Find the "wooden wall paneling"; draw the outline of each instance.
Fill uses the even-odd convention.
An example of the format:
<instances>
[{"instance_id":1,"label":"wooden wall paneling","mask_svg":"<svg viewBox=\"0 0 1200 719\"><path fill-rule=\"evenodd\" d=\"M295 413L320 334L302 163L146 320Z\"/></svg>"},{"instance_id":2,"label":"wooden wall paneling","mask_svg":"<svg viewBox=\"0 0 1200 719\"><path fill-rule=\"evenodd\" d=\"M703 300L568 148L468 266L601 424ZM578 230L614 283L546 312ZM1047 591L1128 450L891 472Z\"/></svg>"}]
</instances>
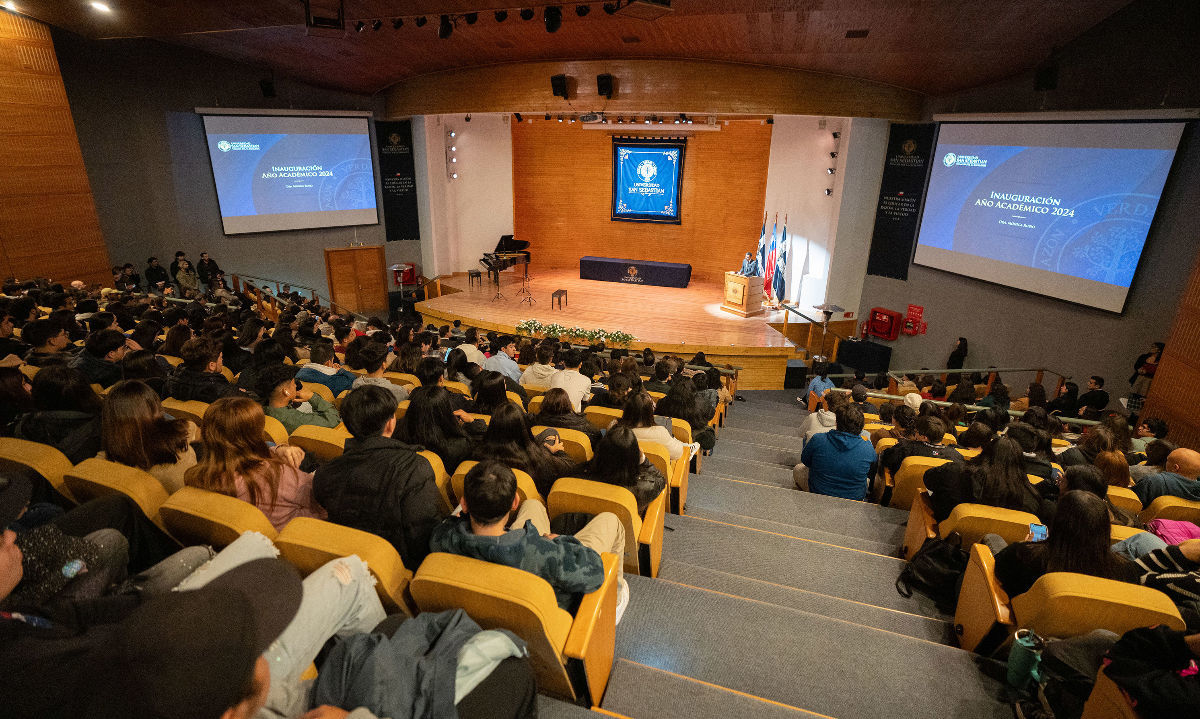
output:
<instances>
[{"instance_id":1,"label":"wooden wall paneling","mask_svg":"<svg viewBox=\"0 0 1200 719\"><path fill-rule=\"evenodd\" d=\"M45 276L64 283L74 280L104 284L111 281L109 259L48 28L40 23L7 11L0 11L0 167L4 168L0 178L0 275L22 278Z\"/></svg>"},{"instance_id":2,"label":"wooden wall paneling","mask_svg":"<svg viewBox=\"0 0 1200 719\"><path fill-rule=\"evenodd\" d=\"M1179 445L1200 449L1200 361L1200 264L1196 265L1181 299L1171 331L1165 342L1165 349L1153 381L1141 416L1146 418L1155 417L1163 419L1169 426L1169 439Z\"/></svg>"},{"instance_id":3,"label":"wooden wall paneling","mask_svg":"<svg viewBox=\"0 0 1200 719\"><path fill-rule=\"evenodd\" d=\"M512 124L513 149L514 229L517 238L529 241L534 267L568 268L577 266L579 258L587 255L689 263L697 277L720 280L724 272L739 267L742 254L756 245L761 228L772 126L754 121L732 121L718 132L696 132L690 134L684 161L681 203L682 223L678 225L610 221L612 188L612 132L584 130L580 124L539 120Z\"/></svg>"}]
</instances>

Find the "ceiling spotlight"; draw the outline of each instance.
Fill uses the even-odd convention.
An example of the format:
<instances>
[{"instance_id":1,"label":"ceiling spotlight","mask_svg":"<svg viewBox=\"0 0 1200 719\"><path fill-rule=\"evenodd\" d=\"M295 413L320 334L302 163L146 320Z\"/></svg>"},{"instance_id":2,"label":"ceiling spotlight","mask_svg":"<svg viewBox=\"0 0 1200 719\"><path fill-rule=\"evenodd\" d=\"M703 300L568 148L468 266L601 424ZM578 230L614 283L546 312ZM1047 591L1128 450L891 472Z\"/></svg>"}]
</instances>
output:
<instances>
[{"instance_id":1,"label":"ceiling spotlight","mask_svg":"<svg viewBox=\"0 0 1200 719\"><path fill-rule=\"evenodd\" d=\"M623 118L622 117L618 117L616 121L617 124L623 124L624 122Z\"/></svg>"},{"instance_id":2,"label":"ceiling spotlight","mask_svg":"<svg viewBox=\"0 0 1200 719\"><path fill-rule=\"evenodd\" d=\"M451 178L453 179L457 179L458 177L458 172L457 174L456 172L451 174Z\"/></svg>"},{"instance_id":3,"label":"ceiling spotlight","mask_svg":"<svg viewBox=\"0 0 1200 719\"><path fill-rule=\"evenodd\" d=\"M449 15L444 14L440 16L440 20L438 34L439 39L446 39L450 37L454 30L454 26Z\"/></svg>"},{"instance_id":4,"label":"ceiling spotlight","mask_svg":"<svg viewBox=\"0 0 1200 719\"><path fill-rule=\"evenodd\" d=\"M648 117L647 116L644 120L644 124L649 124L651 123L651 119Z\"/></svg>"},{"instance_id":5,"label":"ceiling spotlight","mask_svg":"<svg viewBox=\"0 0 1200 719\"><path fill-rule=\"evenodd\" d=\"M428 23L427 17L423 16L419 16L415 21L415 25L419 28L424 26Z\"/></svg>"},{"instance_id":6,"label":"ceiling spotlight","mask_svg":"<svg viewBox=\"0 0 1200 719\"><path fill-rule=\"evenodd\" d=\"M832 195L833 190L830 188L826 188L824 191L824 195L828 196Z\"/></svg>"},{"instance_id":7,"label":"ceiling spotlight","mask_svg":"<svg viewBox=\"0 0 1200 719\"><path fill-rule=\"evenodd\" d=\"M551 116L548 112L546 115L545 113L544 119L547 121L551 120Z\"/></svg>"},{"instance_id":8,"label":"ceiling spotlight","mask_svg":"<svg viewBox=\"0 0 1200 719\"><path fill-rule=\"evenodd\" d=\"M519 113L513 113L513 116L516 120L519 123L523 121L523 116Z\"/></svg>"},{"instance_id":9,"label":"ceiling spotlight","mask_svg":"<svg viewBox=\"0 0 1200 719\"><path fill-rule=\"evenodd\" d=\"M457 147L452 145L450 148L450 151L454 152L458 148L455 148Z\"/></svg>"},{"instance_id":10,"label":"ceiling spotlight","mask_svg":"<svg viewBox=\"0 0 1200 719\"><path fill-rule=\"evenodd\" d=\"M617 11L618 7L617 3L613 2L606 2L603 6L604 12L610 15L614 14Z\"/></svg>"},{"instance_id":11,"label":"ceiling spotlight","mask_svg":"<svg viewBox=\"0 0 1200 719\"><path fill-rule=\"evenodd\" d=\"M364 21L358 21L355 25L356 32L361 32L365 29L366 25Z\"/></svg>"},{"instance_id":12,"label":"ceiling spotlight","mask_svg":"<svg viewBox=\"0 0 1200 719\"><path fill-rule=\"evenodd\" d=\"M468 25L473 25L477 22L478 18L478 12L471 12L464 15L464 19L465 19Z\"/></svg>"},{"instance_id":13,"label":"ceiling spotlight","mask_svg":"<svg viewBox=\"0 0 1200 719\"><path fill-rule=\"evenodd\" d=\"M831 175L835 174L835 168L831 167L830 167L828 168L827 169L827 175Z\"/></svg>"},{"instance_id":14,"label":"ceiling spotlight","mask_svg":"<svg viewBox=\"0 0 1200 719\"><path fill-rule=\"evenodd\" d=\"M455 138L456 136L456 132L454 131L450 131L449 135L451 138Z\"/></svg>"},{"instance_id":15,"label":"ceiling spotlight","mask_svg":"<svg viewBox=\"0 0 1200 719\"><path fill-rule=\"evenodd\" d=\"M560 123L562 123L564 118L560 115L557 117L557 121Z\"/></svg>"},{"instance_id":16,"label":"ceiling spotlight","mask_svg":"<svg viewBox=\"0 0 1200 719\"><path fill-rule=\"evenodd\" d=\"M687 124L693 124L693 120L690 118L689 117L686 121Z\"/></svg>"},{"instance_id":17,"label":"ceiling spotlight","mask_svg":"<svg viewBox=\"0 0 1200 719\"><path fill-rule=\"evenodd\" d=\"M836 151L832 151L828 154L832 159L836 159L838 156L838 152Z\"/></svg>"},{"instance_id":18,"label":"ceiling spotlight","mask_svg":"<svg viewBox=\"0 0 1200 719\"><path fill-rule=\"evenodd\" d=\"M682 121L678 118L675 118L673 122L673 124L680 124L681 122Z\"/></svg>"},{"instance_id":19,"label":"ceiling spotlight","mask_svg":"<svg viewBox=\"0 0 1200 719\"><path fill-rule=\"evenodd\" d=\"M395 18L392 22L392 27L398 30L403 26L404 22L403 18Z\"/></svg>"},{"instance_id":20,"label":"ceiling spotlight","mask_svg":"<svg viewBox=\"0 0 1200 719\"><path fill-rule=\"evenodd\" d=\"M497 10L494 14L495 20L498 22L504 22L508 17L508 10Z\"/></svg>"},{"instance_id":21,"label":"ceiling spotlight","mask_svg":"<svg viewBox=\"0 0 1200 719\"><path fill-rule=\"evenodd\" d=\"M471 120L471 115L469 114L468 113L465 117L465 121L468 122L472 121Z\"/></svg>"},{"instance_id":22,"label":"ceiling spotlight","mask_svg":"<svg viewBox=\"0 0 1200 719\"><path fill-rule=\"evenodd\" d=\"M575 9L576 13L578 17L583 17L587 15L590 11L590 5L577 5Z\"/></svg>"},{"instance_id":23,"label":"ceiling spotlight","mask_svg":"<svg viewBox=\"0 0 1200 719\"><path fill-rule=\"evenodd\" d=\"M382 20L377 19L372 22L372 31L379 31L383 24Z\"/></svg>"},{"instance_id":24,"label":"ceiling spotlight","mask_svg":"<svg viewBox=\"0 0 1200 719\"><path fill-rule=\"evenodd\" d=\"M840 138L840 132L836 131L835 131L831 133L831 134L834 139L836 139Z\"/></svg>"},{"instance_id":25,"label":"ceiling spotlight","mask_svg":"<svg viewBox=\"0 0 1200 719\"><path fill-rule=\"evenodd\" d=\"M451 160L452 163L456 163L457 162L457 158L456 157L452 157Z\"/></svg>"},{"instance_id":26,"label":"ceiling spotlight","mask_svg":"<svg viewBox=\"0 0 1200 719\"><path fill-rule=\"evenodd\" d=\"M112 11L111 7L105 3L101 2L93 2L89 3L92 8L98 11L107 13Z\"/></svg>"},{"instance_id":27,"label":"ceiling spotlight","mask_svg":"<svg viewBox=\"0 0 1200 719\"><path fill-rule=\"evenodd\" d=\"M527 21L532 19L534 15L534 11L530 8L525 8L520 10L520 15L521 19Z\"/></svg>"},{"instance_id":28,"label":"ceiling spotlight","mask_svg":"<svg viewBox=\"0 0 1200 719\"><path fill-rule=\"evenodd\" d=\"M560 29L562 22L562 11L561 6L551 5L544 8L543 16L545 28L548 33L552 33L556 32Z\"/></svg>"}]
</instances>

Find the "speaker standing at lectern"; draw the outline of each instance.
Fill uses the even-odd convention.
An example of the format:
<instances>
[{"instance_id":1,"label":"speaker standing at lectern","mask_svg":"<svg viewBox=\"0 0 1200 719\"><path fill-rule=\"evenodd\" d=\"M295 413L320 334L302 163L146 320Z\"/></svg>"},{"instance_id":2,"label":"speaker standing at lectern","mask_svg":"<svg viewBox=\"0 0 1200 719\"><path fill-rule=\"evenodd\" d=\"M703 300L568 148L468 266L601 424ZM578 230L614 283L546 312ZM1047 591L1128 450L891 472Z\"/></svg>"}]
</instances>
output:
<instances>
[{"instance_id":1,"label":"speaker standing at lectern","mask_svg":"<svg viewBox=\"0 0 1200 719\"><path fill-rule=\"evenodd\" d=\"M757 260L751 252L746 252L743 262L738 274L745 276L762 276L762 271Z\"/></svg>"}]
</instances>

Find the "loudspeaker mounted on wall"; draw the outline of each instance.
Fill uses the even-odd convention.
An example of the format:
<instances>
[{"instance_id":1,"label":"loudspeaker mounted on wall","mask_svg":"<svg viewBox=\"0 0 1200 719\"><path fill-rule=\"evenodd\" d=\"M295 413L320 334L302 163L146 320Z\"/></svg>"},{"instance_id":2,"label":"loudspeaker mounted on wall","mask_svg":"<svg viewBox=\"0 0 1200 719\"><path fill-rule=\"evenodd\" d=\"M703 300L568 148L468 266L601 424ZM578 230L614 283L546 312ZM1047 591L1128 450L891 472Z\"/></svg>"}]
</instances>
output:
<instances>
[{"instance_id":1,"label":"loudspeaker mounted on wall","mask_svg":"<svg viewBox=\"0 0 1200 719\"><path fill-rule=\"evenodd\" d=\"M614 90L614 79L612 75L607 73L603 74L598 74L596 78L597 84L597 94L611 100Z\"/></svg>"},{"instance_id":2,"label":"loudspeaker mounted on wall","mask_svg":"<svg viewBox=\"0 0 1200 719\"><path fill-rule=\"evenodd\" d=\"M261 79L259 82L261 92L264 98L272 98L276 97L276 91L274 81L271 79Z\"/></svg>"},{"instance_id":3,"label":"loudspeaker mounted on wall","mask_svg":"<svg viewBox=\"0 0 1200 719\"><path fill-rule=\"evenodd\" d=\"M568 99L568 91L567 76L564 74L553 75L550 79L553 95L567 99Z\"/></svg>"}]
</instances>

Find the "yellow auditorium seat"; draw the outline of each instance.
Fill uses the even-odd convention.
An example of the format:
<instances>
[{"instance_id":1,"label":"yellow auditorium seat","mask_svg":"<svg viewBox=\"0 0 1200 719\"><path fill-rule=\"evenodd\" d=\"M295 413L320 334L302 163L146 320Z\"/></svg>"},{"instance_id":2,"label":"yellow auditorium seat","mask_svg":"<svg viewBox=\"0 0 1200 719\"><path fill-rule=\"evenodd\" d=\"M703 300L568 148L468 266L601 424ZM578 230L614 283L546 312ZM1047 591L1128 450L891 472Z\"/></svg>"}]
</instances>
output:
<instances>
[{"instance_id":1,"label":"yellow auditorium seat","mask_svg":"<svg viewBox=\"0 0 1200 719\"><path fill-rule=\"evenodd\" d=\"M221 370L222 376L230 383L234 382L234 375L231 370L227 367L222 366Z\"/></svg>"},{"instance_id":2,"label":"yellow auditorium seat","mask_svg":"<svg viewBox=\"0 0 1200 719\"><path fill-rule=\"evenodd\" d=\"M995 576L995 560L991 551L985 544L973 544L969 550L969 560L963 579L954 617L954 630L961 648L987 656L993 654L1007 639L1014 630L1012 611L1009 605L1009 599Z\"/></svg>"},{"instance_id":3,"label":"yellow auditorium seat","mask_svg":"<svg viewBox=\"0 0 1200 719\"><path fill-rule=\"evenodd\" d=\"M485 414L471 413L471 417L476 420L481 420L486 424L490 425L491 415Z\"/></svg>"},{"instance_id":4,"label":"yellow auditorium seat","mask_svg":"<svg viewBox=\"0 0 1200 719\"><path fill-rule=\"evenodd\" d=\"M657 402L665 398L666 394L662 392L648 391L648 395Z\"/></svg>"},{"instance_id":5,"label":"yellow auditorium seat","mask_svg":"<svg viewBox=\"0 0 1200 719\"><path fill-rule=\"evenodd\" d=\"M972 459L979 456L982 450L978 448L973 448L959 447L955 446L960 455L965 459Z\"/></svg>"},{"instance_id":6,"label":"yellow auditorium seat","mask_svg":"<svg viewBox=\"0 0 1200 719\"><path fill-rule=\"evenodd\" d=\"M536 436L546 429L554 429L559 435L564 445L566 452L579 464L589 461L593 458L593 450L589 436L582 431L562 428L553 428L541 425L531 427L531 432Z\"/></svg>"},{"instance_id":7,"label":"yellow auditorium seat","mask_svg":"<svg viewBox=\"0 0 1200 719\"><path fill-rule=\"evenodd\" d=\"M40 367L26 364L22 364L19 369L30 381L32 381L40 369Z\"/></svg>"},{"instance_id":8,"label":"yellow auditorium seat","mask_svg":"<svg viewBox=\"0 0 1200 719\"><path fill-rule=\"evenodd\" d=\"M1114 544L1137 534L1146 531L1138 528L1114 524L1110 526L1110 543Z\"/></svg>"},{"instance_id":9,"label":"yellow auditorium seat","mask_svg":"<svg viewBox=\"0 0 1200 719\"><path fill-rule=\"evenodd\" d=\"M808 394L806 409L810 412L815 412L819 405L822 398L814 392L810 391Z\"/></svg>"},{"instance_id":10,"label":"yellow auditorium seat","mask_svg":"<svg viewBox=\"0 0 1200 719\"><path fill-rule=\"evenodd\" d=\"M683 515L685 510L687 497L689 475L686 461L682 458L673 462L669 459L669 451L665 446L659 443L639 440L639 446L649 462L666 478L670 493L669 498L668 511L674 514Z\"/></svg>"},{"instance_id":11,"label":"yellow auditorium seat","mask_svg":"<svg viewBox=\"0 0 1200 719\"><path fill-rule=\"evenodd\" d=\"M544 395L537 395L535 396L531 396L526 414L535 415L539 413L544 400Z\"/></svg>"},{"instance_id":12,"label":"yellow auditorium seat","mask_svg":"<svg viewBox=\"0 0 1200 719\"><path fill-rule=\"evenodd\" d=\"M153 476L141 469L97 458L90 458L64 472L64 480L74 498L81 502L113 494L121 494L133 500L147 517L160 525L160 507L169 497L162 484Z\"/></svg>"},{"instance_id":13,"label":"yellow auditorium seat","mask_svg":"<svg viewBox=\"0 0 1200 719\"><path fill-rule=\"evenodd\" d=\"M604 407L594 406L585 407L584 414L590 423L599 429L607 430L613 422L620 419L622 415L622 410Z\"/></svg>"},{"instance_id":14,"label":"yellow auditorium seat","mask_svg":"<svg viewBox=\"0 0 1200 719\"><path fill-rule=\"evenodd\" d=\"M990 533L1000 535L1007 543L1024 542L1029 533L1030 525L1040 523L1039 517L1030 513L980 504L965 503L955 506L950 515L938 525L939 536L946 538L953 532L957 532L962 538L962 546L969 546L979 541L985 535Z\"/></svg>"},{"instance_id":15,"label":"yellow auditorium seat","mask_svg":"<svg viewBox=\"0 0 1200 719\"><path fill-rule=\"evenodd\" d=\"M1160 496L1152 501L1139 515L1144 522L1153 519L1168 519L1185 521L1200 524L1200 502L1186 500L1181 498L1168 496Z\"/></svg>"},{"instance_id":16,"label":"yellow auditorium seat","mask_svg":"<svg viewBox=\"0 0 1200 719\"><path fill-rule=\"evenodd\" d=\"M484 629L503 628L514 632L526 642L539 688L549 694L571 701L599 705L608 681L615 651L615 610L620 561L614 554L603 553L604 579L599 589L584 596L574 616L558 607L552 586L540 577L518 569L451 554L433 553L427 557L413 578L410 589L420 611L440 611L461 607Z\"/></svg>"},{"instance_id":17,"label":"yellow auditorium seat","mask_svg":"<svg viewBox=\"0 0 1200 719\"><path fill-rule=\"evenodd\" d=\"M467 397L471 396L469 387L466 383L447 380L444 383L444 387L449 390L456 393Z\"/></svg>"},{"instance_id":18,"label":"yellow auditorium seat","mask_svg":"<svg viewBox=\"0 0 1200 719\"><path fill-rule=\"evenodd\" d=\"M221 548L231 543L247 531L254 531L274 540L278 533L264 514L255 506L237 498L193 487L184 487L171 495L159 510L165 527L170 534L183 544L205 544Z\"/></svg>"},{"instance_id":19,"label":"yellow auditorium seat","mask_svg":"<svg viewBox=\"0 0 1200 719\"><path fill-rule=\"evenodd\" d=\"M880 416L877 414L868 413L864 413L864 421L867 423L880 423Z\"/></svg>"},{"instance_id":20,"label":"yellow auditorium seat","mask_svg":"<svg viewBox=\"0 0 1200 719\"><path fill-rule=\"evenodd\" d=\"M399 401L395 415L397 420L398 421L403 420L404 417L410 404L410 400L406 400Z\"/></svg>"},{"instance_id":21,"label":"yellow auditorium seat","mask_svg":"<svg viewBox=\"0 0 1200 719\"><path fill-rule=\"evenodd\" d=\"M376 582L376 589L381 601L389 612L399 610L410 616L416 615L416 609L407 591L412 575L393 546L380 536L360 530L309 517L297 517L289 522L273 541L284 559L298 568L303 575L308 575L325 564L340 557L355 555L364 560Z\"/></svg>"},{"instance_id":22,"label":"yellow auditorium seat","mask_svg":"<svg viewBox=\"0 0 1200 719\"><path fill-rule=\"evenodd\" d=\"M163 408L166 413L177 419L186 419L191 421L199 427L203 424L203 416L209 406L207 403L195 400L183 401L172 398L167 398L162 401Z\"/></svg>"},{"instance_id":23,"label":"yellow auditorium seat","mask_svg":"<svg viewBox=\"0 0 1200 719\"><path fill-rule=\"evenodd\" d=\"M7 437L1 437L0 442L0 463L20 466L42 477L60 494L68 500L76 501L71 491L66 485L64 476L73 466L69 459L59 450L53 446L31 441Z\"/></svg>"},{"instance_id":24,"label":"yellow auditorium seat","mask_svg":"<svg viewBox=\"0 0 1200 719\"><path fill-rule=\"evenodd\" d=\"M545 504L545 498L541 496L531 476L522 470L518 469L512 469L517 481L517 493L521 500L534 499ZM466 474L479 462L468 460L459 464L451 478L451 490L453 494L453 504L457 505L463 494Z\"/></svg>"},{"instance_id":25,"label":"yellow auditorium seat","mask_svg":"<svg viewBox=\"0 0 1200 719\"><path fill-rule=\"evenodd\" d=\"M666 488L648 505L645 518L639 516L635 497L629 489L616 485L573 477L563 477L555 482L547 499L547 509L550 519L569 513L582 513L594 516L602 512L612 512L624 527L625 543L623 566L625 572L656 578L661 561L666 495Z\"/></svg>"},{"instance_id":26,"label":"yellow auditorium seat","mask_svg":"<svg viewBox=\"0 0 1200 719\"><path fill-rule=\"evenodd\" d=\"M1029 591L1012 598L1013 613L1017 626L1032 629L1042 636L1063 638L1081 635L1096 629L1106 629L1120 635L1132 629L1163 624L1174 630L1183 630L1185 626L1175 605L1167 595L1157 590L1135 584L1075 573L1055 572L1041 576Z\"/></svg>"},{"instance_id":27,"label":"yellow auditorium seat","mask_svg":"<svg viewBox=\"0 0 1200 719\"><path fill-rule=\"evenodd\" d=\"M421 386L420 380L414 375L408 373L384 372L383 377L396 385L416 387Z\"/></svg>"},{"instance_id":28,"label":"yellow auditorium seat","mask_svg":"<svg viewBox=\"0 0 1200 719\"><path fill-rule=\"evenodd\" d=\"M320 396L331 404L334 402L334 396L331 389L325 385L315 382L303 382L302 380L301 384L303 388L310 391L314 394Z\"/></svg>"},{"instance_id":29,"label":"yellow auditorium seat","mask_svg":"<svg viewBox=\"0 0 1200 719\"><path fill-rule=\"evenodd\" d=\"M1107 497L1112 505L1136 514L1140 513L1143 509L1141 502L1136 493L1130 489L1120 487L1110 486L1107 491Z\"/></svg>"},{"instance_id":30,"label":"yellow auditorium seat","mask_svg":"<svg viewBox=\"0 0 1200 719\"><path fill-rule=\"evenodd\" d=\"M533 413L532 404L533 399L540 397L547 393L551 388L547 387L531 386L523 385L526 393L530 399L530 413Z\"/></svg>"},{"instance_id":31,"label":"yellow auditorium seat","mask_svg":"<svg viewBox=\"0 0 1200 719\"><path fill-rule=\"evenodd\" d=\"M344 390L335 397L334 402L335 407L340 411L342 403L345 398L350 392L352 390L346 389L348 390Z\"/></svg>"},{"instance_id":32,"label":"yellow auditorium seat","mask_svg":"<svg viewBox=\"0 0 1200 719\"><path fill-rule=\"evenodd\" d=\"M181 365L183 361L181 357L162 354L158 355L163 359L169 364L174 367Z\"/></svg>"},{"instance_id":33,"label":"yellow auditorium seat","mask_svg":"<svg viewBox=\"0 0 1200 719\"><path fill-rule=\"evenodd\" d=\"M913 499L920 490L924 489L923 478L924 474L928 469L945 464L952 460L915 456L905 457L894 477L894 489L888 506L906 510L910 509Z\"/></svg>"},{"instance_id":34,"label":"yellow auditorium seat","mask_svg":"<svg viewBox=\"0 0 1200 719\"><path fill-rule=\"evenodd\" d=\"M1059 438L1052 438L1051 443L1052 447L1070 447L1071 443L1065 439Z\"/></svg>"},{"instance_id":35,"label":"yellow auditorium seat","mask_svg":"<svg viewBox=\"0 0 1200 719\"><path fill-rule=\"evenodd\" d=\"M94 392L98 395L102 396L107 393L107 388L97 383L92 383L90 386Z\"/></svg>"},{"instance_id":36,"label":"yellow auditorium seat","mask_svg":"<svg viewBox=\"0 0 1200 719\"><path fill-rule=\"evenodd\" d=\"M893 426L891 425L884 424L876 422L868 422L864 424L863 431L870 433L872 433L877 430L890 428Z\"/></svg>"},{"instance_id":37,"label":"yellow auditorium seat","mask_svg":"<svg viewBox=\"0 0 1200 719\"><path fill-rule=\"evenodd\" d=\"M917 494L911 506L902 546L902 554L906 560L911 560L927 539L938 536L938 525L934 518L928 492L922 491Z\"/></svg>"},{"instance_id":38,"label":"yellow auditorium seat","mask_svg":"<svg viewBox=\"0 0 1200 719\"><path fill-rule=\"evenodd\" d=\"M351 437L350 432L337 428L329 428L312 425L300 425L289 437L288 443L299 447L322 462L338 457L343 454L345 441Z\"/></svg>"},{"instance_id":39,"label":"yellow auditorium seat","mask_svg":"<svg viewBox=\"0 0 1200 719\"><path fill-rule=\"evenodd\" d=\"M1140 716L1120 687L1106 676L1102 667L1098 672L1093 688L1085 705L1080 719L1139 719Z\"/></svg>"},{"instance_id":40,"label":"yellow auditorium seat","mask_svg":"<svg viewBox=\"0 0 1200 719\"><path fill-rule=\"evenodd\" d=\"M276 418L269 416L265 416L264 437L265 441L271 442L277 445L286 445L288 442L288 434L283 424Z\"/></svg>"},{"instance_id":41,"label":"yellow auditorium seat","mask_svg":"<svg viewBox=\"0 0 1200 719\"><path fill-rule=\"evenodd\" d=\"M690 424L685 420L677 418L671 418L672 428L672 436L686 445L693 444L693 434ZM696 474L700 474L701 470L701 454L698 453L691 458L689 465L689 470Z\"/></svg>"},{"instance_id":42,"label":"yellow auditorium seat","mask_svg":"<svg viewBox=\"0 0 1200 719\"><path fill-rule=\"evenodd\" d=\"M441 510L443 514L448 514L453 511L456 502L452 499L451 488L451 479L444 466L442 459L435 453L429 450L425 450L417 453L429 463L434 475L434 479L441 501Z\"/></svg>"},{"instance_id":43,"label":"yellow auditorium seat","mask_svg":"<svg viewBox=\"0 0 1200 719\"><path fill-rule=\"evenodd\" d=\"M511 391L507 391L506 394L509 400L518 406L523 412L525 409L525 405L520 395L515 392Z\"/></svg>"},{"instance_id":44,"label":"yellow auditorium seat","mask_svg":"<svg viewBox=\"0 0 1200 719\"><path fill-rule=\"evenodd\" d=\"M884 450L896 445L899 440L893 437L886 437L880 439L874 447L877 454L882 454Z\"/></svg>"}]
</instances>

